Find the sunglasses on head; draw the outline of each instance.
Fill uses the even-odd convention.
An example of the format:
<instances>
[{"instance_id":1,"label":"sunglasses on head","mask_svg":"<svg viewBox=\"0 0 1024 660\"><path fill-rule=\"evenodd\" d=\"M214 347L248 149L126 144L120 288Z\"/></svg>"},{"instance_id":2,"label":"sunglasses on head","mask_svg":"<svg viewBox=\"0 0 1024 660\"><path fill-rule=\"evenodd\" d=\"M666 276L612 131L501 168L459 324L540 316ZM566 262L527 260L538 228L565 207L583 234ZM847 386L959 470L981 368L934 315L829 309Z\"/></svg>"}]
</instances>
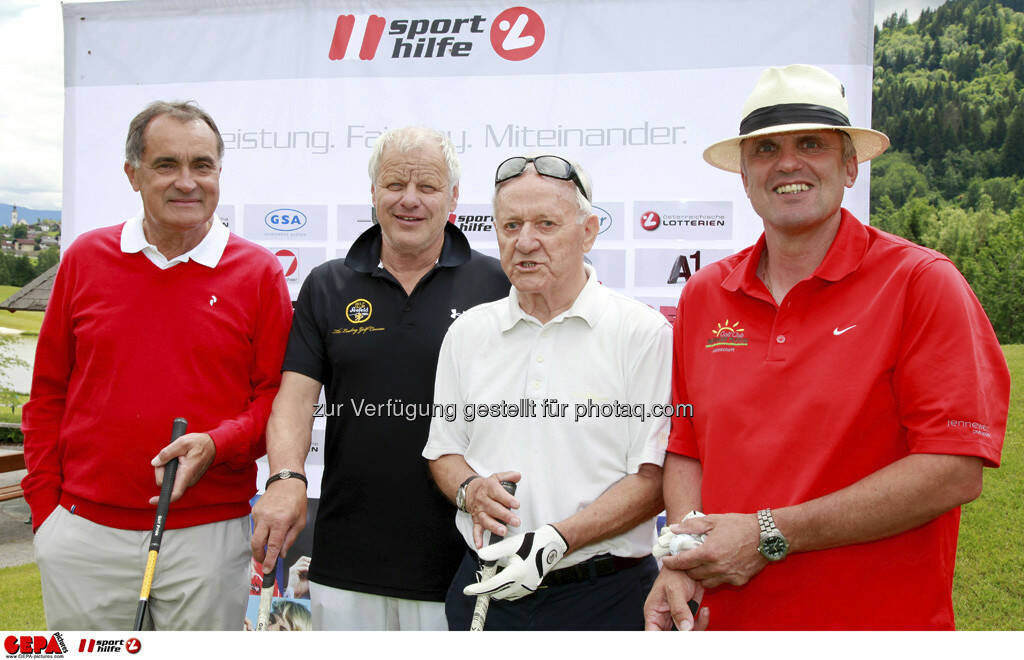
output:
<instances>
[{"instance_id":1,"label":"sunglasses on head","mask_svg":"<svg viewBox=\"0 0 1024 660\"><path fill-rule=\"evenodd\" d=\"M588 201L590 197L574 167L566 160L558 156L550 155L544 155L531 158L523 157L513 157L506 160L498 166L495 177L495 186L520 175L524 172L528 164L533 163L536 172L540 175L573 182Z\"/></svg>"}]
</instances>

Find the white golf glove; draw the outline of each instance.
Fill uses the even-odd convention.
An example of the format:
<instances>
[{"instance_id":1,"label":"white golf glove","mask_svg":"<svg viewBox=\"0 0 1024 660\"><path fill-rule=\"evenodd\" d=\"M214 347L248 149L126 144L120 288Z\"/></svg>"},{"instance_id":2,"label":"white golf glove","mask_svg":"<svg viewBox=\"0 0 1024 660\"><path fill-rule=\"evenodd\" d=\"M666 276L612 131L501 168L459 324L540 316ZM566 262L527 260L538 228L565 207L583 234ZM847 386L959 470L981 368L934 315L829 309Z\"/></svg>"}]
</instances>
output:
<instances>
[{"instance_id":1,"label":"white golf glove","mask_svg":"<svg viewBox=\"0 0 1024 660\"><path fill-rule=\"evenodd\" d=\"M660 535L653 547L652 553L656 559L669 555L673 555L697 548L704 542L706 534L702 534L674 533L670 530L670 526L667 522L662 530ZM683 522L690 519L705 516L705 514L696 511L692 511L683 518Z\"/></svg>"},{"instance_id":2,"label":"white golf glove","mask_svg":"<svg viewBox=\"0 0 1024 660\"><path fill-rule=\"evenodd\" d=\"M497 561L506 567L488 580L466 586L463 594L470 596L489 594L493 599L516 600L536 591L545 575L561 560L568 548L566 541L553 525L545 525L537 530L514 536L478 550L479 557L484 561Z\"/></svg>"}]
</instances>

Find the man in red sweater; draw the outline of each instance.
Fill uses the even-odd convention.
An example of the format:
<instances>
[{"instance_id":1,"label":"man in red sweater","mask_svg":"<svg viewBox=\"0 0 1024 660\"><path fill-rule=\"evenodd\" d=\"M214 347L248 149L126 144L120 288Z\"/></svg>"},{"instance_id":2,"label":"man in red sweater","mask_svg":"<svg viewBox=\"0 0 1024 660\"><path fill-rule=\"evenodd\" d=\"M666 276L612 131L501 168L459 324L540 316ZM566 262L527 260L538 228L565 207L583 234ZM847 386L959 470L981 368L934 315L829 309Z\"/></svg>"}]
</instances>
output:
<instances>
[{"instance_id":1,"label":"man in red sweater","mask_svg":"<svg viewBox=\"0 0 1024 660\"><path fill-rule=\"evenodd\" d=\"M131 629L164 465L176 456L179 460L159 563L150 596L150 624L157 629L242 629L247 594L249 561L248 501L255 491L255 459L265 453L264 428L280 379L280 367L291 319L290 299L278 261L266 250L231 234L216 216L223 143L212 117L193 104L154 102L132 120L126 144L125 173L142 200L142 214L122 224L82 234L64 254L39 337L31 397L24 411L25 453L29 471L22 484L32 512L47 624L50 629ZM186 417L190 432L167 445L173 418Z\"/></svg>"}]
</instances>

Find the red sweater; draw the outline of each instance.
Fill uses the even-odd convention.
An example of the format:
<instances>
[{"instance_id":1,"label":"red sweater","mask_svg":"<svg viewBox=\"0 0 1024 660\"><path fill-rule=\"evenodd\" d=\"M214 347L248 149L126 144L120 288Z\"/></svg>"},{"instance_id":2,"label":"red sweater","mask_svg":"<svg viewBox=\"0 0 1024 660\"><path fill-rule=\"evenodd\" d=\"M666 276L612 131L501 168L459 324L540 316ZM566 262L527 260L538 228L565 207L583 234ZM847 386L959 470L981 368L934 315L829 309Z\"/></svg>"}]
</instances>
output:
<instances>
[{"instance_id":1,"label":"red sweater","mask_svg":"<svg viewBox=\"0 0 1024 660\"><path fill-rule=\"evenodd\" d=\"M166 527L178 529L247 515L257 476L254 460L265 453L264 429L280 380L280 370L291 319L291 302L279 263L268 250L231 234L219 263L212 269L191 260L161 271L143 253L125 254L120 249L121 224L80 235L63 257L39 336L30 400L23 410L27 474L22 483L37 528L59 503L90 520L114 528L141 530L151 529L155 507L147 502L159 492L150 460L169 442L172 420L180 415L189 421L188 432L208 432L217 448L213 463L199 481L171 506Z\"/></svg>"}]
</instances>

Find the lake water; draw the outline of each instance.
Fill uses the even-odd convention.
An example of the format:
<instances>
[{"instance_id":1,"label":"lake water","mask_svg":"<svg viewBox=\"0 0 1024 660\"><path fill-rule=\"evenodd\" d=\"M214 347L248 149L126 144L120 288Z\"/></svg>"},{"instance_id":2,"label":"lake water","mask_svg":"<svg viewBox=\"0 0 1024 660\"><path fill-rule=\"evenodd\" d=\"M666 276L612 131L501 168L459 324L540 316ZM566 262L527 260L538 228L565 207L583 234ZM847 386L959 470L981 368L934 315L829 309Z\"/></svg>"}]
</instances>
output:
<instances>
[{"instance_id":1,"label":"lake water","mask_svg":"<svg viewBox=\"0 0 1024 660\"><path fill-rule=\"evenodd\" d=\"M31 385L32 366L34 359L37 337L31 336L15 336L13 341L3 344L8 353L20 358L27 363L28 367L17 367L6 370L2 375L3 385L21 393L28 393Z\"/></svg>"}]
</instances>

